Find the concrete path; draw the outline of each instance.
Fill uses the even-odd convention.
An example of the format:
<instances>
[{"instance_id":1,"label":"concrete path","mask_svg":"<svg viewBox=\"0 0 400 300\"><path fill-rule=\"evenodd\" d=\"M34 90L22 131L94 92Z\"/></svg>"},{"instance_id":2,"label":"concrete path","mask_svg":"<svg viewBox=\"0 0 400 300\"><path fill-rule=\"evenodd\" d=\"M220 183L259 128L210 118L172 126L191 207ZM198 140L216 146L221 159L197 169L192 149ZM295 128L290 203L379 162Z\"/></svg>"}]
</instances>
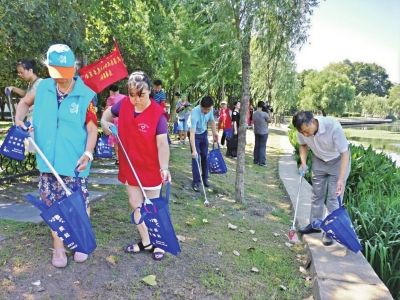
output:
<instances>
[{"instance_id":1,"label":"concrete path","mask_svg":"<svg viewBox=\"0 0 400 300\"><path fill-rule=\"evenodd\" d=\"M118 175L118 169L113 169L95 168L91 168L90 170L90 174L94 174L111 175ZM92 177L91 177L89 181L91 181Z\"/></svg>"},{"instance_id":2,"label":"concrete path","mask_svg":"<svg viewBox=\"0 0 400 300\"><path fill-rule=\"evenodd\" d=\"M122 183L117 180L119 179L115 178L104 178L90 177L89 180L89 184L92 185L122 185Z\"/></svg>"},{"instance_id":3,"label":"concrete path","mask_svg":"<svg viewBox=\"0 0 400 300\"><path fill-rule=\"evenodd\" d=\"M322 233L313 233L315 234L303 235L302 239L311 258L310 274L313 281L313 294L314 300L330 300L353 299L373 300L384 299L393 299L387 288L379 278L364 257L361 252L355 254L336 242L331 246L326 247L321 244ZM280 136L280 144L282 149L285 154L281 159L279 165L279 171L280 177L295 208L300 178L294 155L294 149L290 143L287 136ZM299 228L305 226L309 223L311 187L307 181L303 180L302 183L296 222Z\"/></svg>"}]
</instances>

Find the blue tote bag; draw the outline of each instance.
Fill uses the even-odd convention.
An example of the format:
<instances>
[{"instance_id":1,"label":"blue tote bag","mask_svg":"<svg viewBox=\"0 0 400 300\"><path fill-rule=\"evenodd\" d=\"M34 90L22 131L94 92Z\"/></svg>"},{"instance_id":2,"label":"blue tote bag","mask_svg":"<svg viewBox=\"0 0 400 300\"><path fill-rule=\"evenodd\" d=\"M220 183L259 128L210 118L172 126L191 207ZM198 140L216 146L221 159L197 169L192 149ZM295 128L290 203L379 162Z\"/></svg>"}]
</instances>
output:
<instances>
[{"instance_id":1,"label":"blue tote bag","mask_svg":"<svg viewBox=\"0 0 400 300\"><path fill-rule=\"evenodd\" d=\"M218 144L218 148L214 150L214 144L216 143L213 143L212 149L208 154L207 159L209 166L209 172L212 174L223 174L227 173L228 170L226 166L225 162L221 153L219 143Z\"/></svg>"},{"instance_id":2,"label":"blue tote bag","mask_svg":"<svg viewBox=\"0 0 400 300\"><path fill-rule=\"evenodd\" d=\"M87 254L93 253L97 246L93 229L88 215L87 215L85 203L81 189L75 185L75 192L50 206L47 206L45 202L40 200L29 194L26 196L25 200L41 211L40 215L52 230L56 232L59 237L69 249ZM75 172L76 176L76 180L78 180L78 173L76 168Z\"/></svg>"},{"instance_id":3,"label":"blue tote bag","mask_svg":"<svg viewBox=\"0 0 400 300\"><path fill-rule=\"evenodd\" d=\"M316 228L319 226L321 228L326 232L326 235L335 240L355 253L363 249L359 241L356 233L353 226L350 218L345 208L342 204L341 200L339 195L338 200L339 204L339 208L335 210L322 221L321 220L317 220L313 222L313 227Z\"/></svg>"},{"instance_id":4,"label":"blue tote bag","mask_svg":"<svg viewBox=\"0 0 400 300\"><path fill-rule=\"evenodd\" d=\"M112 158L113 154L112 153L112 148L109 144L108 146L108 136L107 136L103 134L102 135L98 140L96 147L96 149L95 156L99 158Z\"/></svg>"},{"instance_id":5,"label":"blue tote bag","mask_svg":"<svg viewBox=\"0 0 400 300\"><path fill-rule=\"evenodd\" d=\"M0 153L9 158L16 160L21 161L25 159L25 146L24 141L29 135L28 131L23 130L20 126L12 126L9 130L7 135L3 143L0 148ZM30 126L29 121L25 125Z\"/></svg>"},{"instance_id":6,"label":"blue tote bag","mask_svg":"<svg viewBox=\"0 0 400 300\"><path fill-rule=\"evenodd\" d=\"M146 205L146 201L140 208L141 218L138 223L135 222L134 217L134 212L131 213L131 222L136 225L140 224L144 221L149 234L151 244L161 249L174 255L177 255L181 250L180 246L175 233L170 215L169 207L170 183L167 181L166 190L166 197L162 198L162 189L161 189L159 198L149 199L149 201Z\"/></svg>"}]
</instances>

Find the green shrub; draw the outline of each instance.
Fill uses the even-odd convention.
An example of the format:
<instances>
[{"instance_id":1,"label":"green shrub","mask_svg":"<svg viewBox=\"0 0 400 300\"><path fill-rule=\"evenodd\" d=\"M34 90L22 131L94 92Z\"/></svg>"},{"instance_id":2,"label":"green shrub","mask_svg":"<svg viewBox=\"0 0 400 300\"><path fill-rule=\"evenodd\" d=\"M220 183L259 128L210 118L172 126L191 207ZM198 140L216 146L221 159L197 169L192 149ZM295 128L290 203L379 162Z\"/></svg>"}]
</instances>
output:
<instances>
[{"instance_id":1,"label":"green shrub","mask_svg":"<svg viewBox=\"0 0 400 300\"><path fill-rule=\"evenodd\" d=\"M397 120L397 118L392 114L390 114L386 116L385 119L391 119L393 122Z\"/></svg>"}]
</instances>

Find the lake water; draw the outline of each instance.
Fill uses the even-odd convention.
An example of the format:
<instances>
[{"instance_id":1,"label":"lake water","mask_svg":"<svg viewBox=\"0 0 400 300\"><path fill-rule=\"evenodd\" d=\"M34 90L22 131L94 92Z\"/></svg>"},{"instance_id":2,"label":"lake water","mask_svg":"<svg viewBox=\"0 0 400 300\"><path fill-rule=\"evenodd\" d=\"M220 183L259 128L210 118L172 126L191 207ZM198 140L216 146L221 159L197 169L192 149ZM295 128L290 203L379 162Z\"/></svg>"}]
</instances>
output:
<instances>
[{"instance_id":1,"label":"lake water","mask_svg":"<svg viewBox=\"0 0 400 300\"><path fill-rule=\"evenodd\" d=\"M381 139L377 138L353 137L348 140L351 142L355 142L356 145L360 143L366 146L371 145L375 149L380 149L389 155L392 159L397 161L397 165L400 166L400 141L395 140ZM400 133L400 122L398 121L391 123L379 124L351 125L343 126L344 129L349 128L353 129L366 130L378 130L396 133Z\"/></svg>"}]
</instances>

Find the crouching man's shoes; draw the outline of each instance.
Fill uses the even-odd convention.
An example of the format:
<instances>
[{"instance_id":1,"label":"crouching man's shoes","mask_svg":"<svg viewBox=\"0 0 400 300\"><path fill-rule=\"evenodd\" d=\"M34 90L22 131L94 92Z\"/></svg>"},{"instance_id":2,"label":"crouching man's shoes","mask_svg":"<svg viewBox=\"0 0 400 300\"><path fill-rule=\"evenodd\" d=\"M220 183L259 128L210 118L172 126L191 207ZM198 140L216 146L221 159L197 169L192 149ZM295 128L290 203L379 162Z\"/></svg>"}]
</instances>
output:
<instances>
[{"instance_id":1,"label":"crouching man's shoes","mask_svg":"<svg viewBox=\"0 0 400 300\"><path fill-rule=\"evenodd\" d=\"M324 246L329 246L333 244L333 239L327 236L325 232L323 234L322 242Z\"/></svg>"},{"instance_id":2,"label":"crouching man's shoes","mask_svg":"<svg viewBox=\"0 0 400 300\"><path fill-rule=\"evenodd\" d=\"M304 234L317 233L321 232L321 229L316 229L312 228L312 226L313 225L309 224L308 225L304 227L299 229L298 232Z\"/></svg>"}]
</instances>

